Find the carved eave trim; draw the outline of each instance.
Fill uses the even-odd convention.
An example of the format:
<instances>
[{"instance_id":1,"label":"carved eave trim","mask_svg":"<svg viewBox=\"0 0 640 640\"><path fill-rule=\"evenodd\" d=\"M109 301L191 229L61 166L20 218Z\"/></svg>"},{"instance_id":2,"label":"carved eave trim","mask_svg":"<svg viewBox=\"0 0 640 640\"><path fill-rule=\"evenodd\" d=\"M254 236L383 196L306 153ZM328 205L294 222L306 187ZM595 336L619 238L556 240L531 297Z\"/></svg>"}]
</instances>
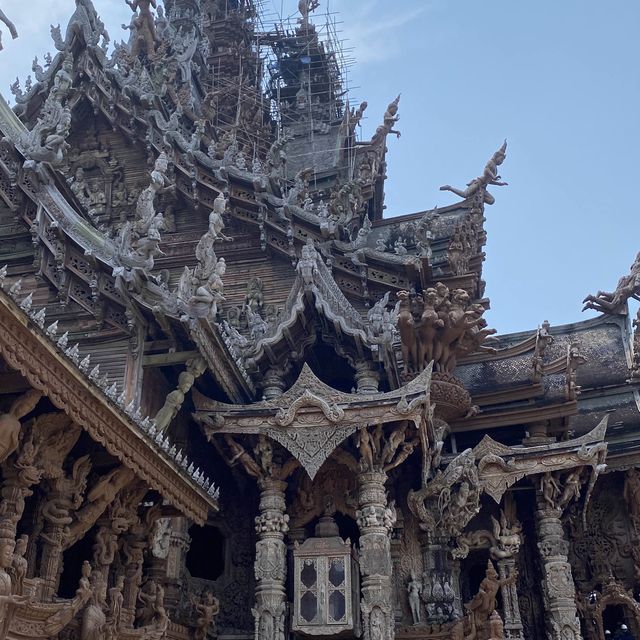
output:
<instances>
[{"instance_id":1,"label":"carved eave trim","mask_svg":"<svg viewBox=\"0 0 640 640\"><path fill-rule=\"evenodd\" d=\"M451 424L452 432L460 432L491 429L506 426L534 423L553 419L569 417L577 413L577 401L570 401L559 404L544 406L527 405L526 407L499 411L482 413L476 416L456 421Z\"/></svg>"},{"instance_id":2,"label":"carved eave trim","mask_svg":"<svg viewBox=\"0 0 640 640\"><path fill-rule=\"evenodd\" d=\"M10 366L20 372L33 387L44 392L54 405L63 411L87 432L111 454L132 470L152 488L158 491L168 503L172 504L186 516L201 524L205 522L211 509L216 512L219 508L217 500L207 495L205 491L185 479L175 465L162 457L149 445L118 410L31 325L29 321L4 294L0 294L0 352Z\"/></svg>"},{"instance_id":3,"label":"carved eave trim","mask_svg":"<svg viewBox=\"0 0 640 640\"><path fill-rule=\"evenodd\" d=\"M248 405L238 405L228 404L209 399L194 388L192 394L196 410L195 417L197 421L213 416L221 433L259 433L265 426L304 428L309 425L327 428L338 425L355 424L359 426L405 420L412 420L417 426L423 420L431 382L431 368L427 369L413 380L397 390L369 395L344 393L329 386L317 378L309 366L305 364L297 380L291 388L277 398Z\"/></svg>"},{"instance_id":4,"label":"carved eave trim","mask_svg":"<svg viewBox=\"0 0 640 640\"><path fill-rule=\"evenodd\" d=\"M580 437L567 441L531 447L502 445L486 435L483 439L473 450L473 454L478 462L478 474L483 490L498 503L506 490L524 477L549 472L590 465L594 470L593 484L607 453L607 446L604 441L609 418L607 414L592 431Z\"/></svg>"},{"instance_id":5,"label":"carved eave trim","mask_svg":"<svg viewBox=\"0 0 640 640\"><path fill-rule=\"evenodd\" d=\"M245 402L247 399L255 397L256 390L251 379L240 362L236 361L222 339L218 330L211 325L206 319L195 319L189 318L185 323L192 339L207 363L208 369L229 398L239 403ZM195 387L191 393L197 393Z\"/></svg>"}]
</instances>

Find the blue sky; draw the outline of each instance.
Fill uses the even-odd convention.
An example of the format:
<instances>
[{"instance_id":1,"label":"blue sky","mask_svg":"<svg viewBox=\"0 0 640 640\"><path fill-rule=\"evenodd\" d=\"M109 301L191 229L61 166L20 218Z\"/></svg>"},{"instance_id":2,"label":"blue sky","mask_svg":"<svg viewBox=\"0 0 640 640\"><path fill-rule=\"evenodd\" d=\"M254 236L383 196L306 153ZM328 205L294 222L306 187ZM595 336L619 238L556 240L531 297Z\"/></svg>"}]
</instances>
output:
<instances>
[{"instance_id":1,"label":"blue sky","mask_svg":"<svg viewBox=\"0 0 640 640\"><path fill-rule=\"evenodd\" d=\"M437 190L445 182L460 187L480 173L486 161L506 136L509 142L508 155L501 172L509 187L495 188L496 204L486 209L488 240L484 275L492 307L486 318L501 333L530 329L546 318L554 325L583 319L593 314L580 312L582 299L587 293L612 288L629 267L640 247L637 197L640 139L640 42L640 3L620 0L537 0L533 2L458 0L368 0L323 0L316 19L322 21L324 11L339 12L338 27L358 62L348 70L353 103L365 99L370 103L362 133L368 138L379 123L387 103L401 92L399 140L389 139L387 215L400 215L454 202L455 196ZM33 55L52 50L48 24L65 23L74 8L74 0L3 0L2 7L17 25L22 37L13 43L2 25L5 50L0 53L0 88L7 97L9 82L28 73ZM120 23L129 21L130 11L123 0L94 0L113 38L121 38ZM294 15L297 0L265 0L265 6L285 15Z\"/></svg>"}]
</instances>

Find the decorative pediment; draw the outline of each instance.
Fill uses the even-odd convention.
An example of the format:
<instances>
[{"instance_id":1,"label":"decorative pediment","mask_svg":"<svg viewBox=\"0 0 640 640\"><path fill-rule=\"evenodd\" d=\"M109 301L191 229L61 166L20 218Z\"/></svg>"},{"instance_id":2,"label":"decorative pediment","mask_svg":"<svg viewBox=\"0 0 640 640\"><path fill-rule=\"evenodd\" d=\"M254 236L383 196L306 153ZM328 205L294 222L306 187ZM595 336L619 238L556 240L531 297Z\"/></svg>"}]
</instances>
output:
<instances>
[{"instance_id":1,"label":"decorative pediment","mask_svg":"<svg viewBox=\"0 0 640 640\"><path fill-rule=\"evenodd\" d=\"M506 490L524 477L583 466L591 466L595 469L603 463L607 448L604 438L606 434L608 414L592 431L574 439L556 443L530 447L518 446L508 447L497 442L486 434L482 440L473 450L477 461L479 479L484 491L498 503Z\"/></svg>"},{"instance_id":2,"label":"decorative pediment","mask_svg":"<svg viewBox=\"0 0 640 640\"><path fill-rule=\"evenodd\" d=\"M431 369L426 370L407 385L391 392L368 395L346 393L332 388L319 379L306 363L294 385L279 397L248 405L233 405L210 400L194 388L193 397L196 410L194 417L210 440L220 433L233 434L266 434L289 450L312 478L339 444L362 426L409 420L419 429L425 429L431 379Z\"/></svg>"}]
</instances>

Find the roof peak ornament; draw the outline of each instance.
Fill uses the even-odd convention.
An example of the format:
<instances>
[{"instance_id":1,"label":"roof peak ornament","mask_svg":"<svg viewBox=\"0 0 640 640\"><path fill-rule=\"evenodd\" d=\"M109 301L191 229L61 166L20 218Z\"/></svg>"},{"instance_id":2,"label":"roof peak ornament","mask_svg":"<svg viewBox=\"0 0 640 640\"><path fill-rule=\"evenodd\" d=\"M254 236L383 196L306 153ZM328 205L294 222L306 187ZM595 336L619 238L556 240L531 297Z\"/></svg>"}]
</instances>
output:
<instances>
[{"instance_id":1,"label":"roof peak ornament","mask_svg":"<svg viewBox=\"0 0 640 640\"><path fill-rule=\"evenodd\" d=\"M440 187L440 191L449 191L462 198L467 199L477 195L484 204L491 205L495 203L495 198L487 191L487 187L491 185L496 186L506 186L509 184L502 181L501 177L498 173L498 168L504 161L506 157L507 142L506 138L504 142L501 146L492 156L485 166L482 175L467 183L467 188L463 190L455 188L450 185L444 185Z\"/></svg>"}]
</instances>

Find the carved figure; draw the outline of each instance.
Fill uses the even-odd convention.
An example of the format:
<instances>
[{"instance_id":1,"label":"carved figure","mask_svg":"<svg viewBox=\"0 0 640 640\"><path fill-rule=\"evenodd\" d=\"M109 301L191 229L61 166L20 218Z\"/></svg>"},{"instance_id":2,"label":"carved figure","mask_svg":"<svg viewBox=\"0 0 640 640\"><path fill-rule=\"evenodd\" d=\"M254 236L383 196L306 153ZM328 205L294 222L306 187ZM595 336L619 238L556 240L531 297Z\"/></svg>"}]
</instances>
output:
<instances>
[{"instance_id":1,"label":"carved figure","mask_svg":"<svg viewBox=\"0 0 640 640\"><path fill-rule=\"evenodd\" d=\"M500 521L491 515L495 544L490 547L490 553L493 558L499 560L512 557L516 554L521 542L520 534L522 530L522 526L516 522L509 522L504 510L500 511Z\"/></svg>"},{"instance_id":2,"label":"carved figure","mask_svg":"<svg viewBox=\"0 0 640 640\"><path fill-rule=\"evenodd\" d=\"M247 292L245 296L245 305L250 308L254 312L259 311L262 309L264 301L264 293L263 295L264 285L262 281L259 277L252 277L247 286Z\"/></svg>"},{"instance_id":3,"label":"carved figure","mask_svg":"<svg viewBox=\"0 0 640 640\"><path fill-rule=\"evenodd\" d=\"M16 542L13 557L11 571L11 575L13 587L13 593L19 596L23 595L23 584L28 568L28 562L25 556L29 538L27 535L21 535Z\"/></svg>"},{"instance_id":4,"label":"carved figure","mask_svg":"<svg viewBox=\"0 0 640 640\"><path fill-rule=\"evenodd\" d=\"M4 414L0 414L0 463L7 459L17 449L20 435L21 425L20 419L24 417L32 411L38 403L43 394L39 391L31 389L16 399L12 404L8 412Z\"/></svg>"},{"instance_id":5,"label":"carved figure","mask_svg":"<svg viewBox=\"0 0 640 640\"><path fill-rule=\"evenodd\" d=\"M156 0L125 0L135 14L133 21L134 33L132 33L133 41L131 52L132 57L138 57L143 48L148 58L153 57L158 39L155 28L155 21L150 7L157 8L157 4Z\"/></svg>"},{"instance_id":6,"label":"carved figure","mask_svg":"<svg viewBox=\"0 0 640 640\"><path fill-rule=\"evenodd\" d=\"M32 130L21 134L20 143L28 160L24 163L25 168L37 171L39 162L47 162L53 165L60 165L63 161L65 152L68 147L66 140L70 132L71 118L71 111L66 104L72 83L73 57L68 53L54 78L54 82L50 92L46 99L40 115Z\"/></svg>"},{"instance_id":7,"label":"carved figure","mask_svg":"<svg viewBox=\"0 0 640 640\"><path fill-rule=\"evenodd\" d=\"M577 397L581 387L577 385L577 368L588 360L579 352L579 346L575 343L571 343L567 349L567 357L565 387L565 396L568 401L576 400Z\"/></svg>"},{"instance_id":8,"label":"carved figure","mask_svg":"<svg viewBox=\"0 0 640 640\"><path fill-rule=\"evenodd\" d=\"M4 23L7 28L8 28L13 40L18 37L18 33L16 28L12 21L8 18L4 12L0 8L0 22ZM4 49L3 48L1 36L1 31L0 33L0 50Z\"/></svg>"},{"instance_id":9,"label":"carved figure","mask_svg":"<svg viewBox=\"0 0 640 640\"><path fill-rule=\"evenodd\" d=\"M498 167L505 161L507 144L506 139L502 146L493 155L486 165L482 175L467 183L467 188L463 190L457 189L449 185L444 185L439 188L443 191L449 191L465 199L472 197L476 194L480 194L481 200L484 204L491 205L495 203L495 198L487 191L487 187L491 185L498 186L506 186L508 183L501 181L501 177L498 173Z\"/></svg>"},{"instance_id":10,"label":"carved figure","mask_svg":"<svg viewBox=\"0 0 640 640\"><path fill-rule=\"evenodd\" d=\"M123 593L125 577L122 573L117 578L115 586L108 590L109 598L109 614L107 623L109 631L109 635L116 640L120 631L121 625L122 609L124 600Z\"/></svg>"},{"instance_id":11,"label":"carved figure","mask_svg":"<svg viewBox=\"0 0 640 640\"><path fill-rule=\"evenodd\" d=\"M225 299L223 295L224 284L222 278L226 271L226 263L224 258L219 258L214 269L205 283L196 288L194 295L189 300L189 304L190 308L196 317L209 317L212 319L216 319L218 308L218 303Z\"/></svg>"},{"instance_id":12,"label":"carved figure","mask_svg":"<svg viewBox=\"0 0 640 640\"><path fill-rule=\"evenodd\" d=\"M599 291L594 295L589 295L583 300L584 304L583 311L587 309L592 309L599 312L613 315L626 313L626 303L630 297L640 301L640 251L630 269L630 273L619 280L614 292Z\"/></svg>"},{"instance_id":13,"label":"carved figure","mask_svg":"<svg viewBox=\"0 0 640 640\"><path fill-rule=\"evenodd\" d=\"M534 354L532 361L533 373L533 381L537 382L541 380L543 373L543 360L546 349L549 345L553 343L553 338L550 334L550 324L546 319L537 330Z\"/></svg>"},{"instance_id":14,"label":"carved figure","mask_svg":"<svg viewBox=\"0 0 640 640\"><path fill-rule=\"evenodd\" d=\"M486 321L481 317L485 310L482 304L472 303L468 294L463 288L450 291L446 285L438 281L435 287L425 290L422 295L405 291L398 292L399 303L396 320L400 336L405 370L405 377L410 378L424 369L433 360L435 371L453 372L460 356L479 351L486 351L494 353L495 349L483 345L486 339L496 332L492 329L486 329Z\"/></svg>"},{"instance_id":15,"label":"carved figure","mask_svg":"<svg viewBox=\"0 0 640 640\"><path fill-rule=\"evenodd\" d=\"M413 514L419 519L421 529L432 532L439 530L446 532L450 535L458 535L479 509L480 492L478 472L475 463L475 457L472 449L467 449L450 462L446 469L438 471L432 479L424 483L422 489L409 492L407 499L408 505Z\"/></svg>"},{"instance_id":16,"label":"carved figure","mask_svg":"<svg viewBox=\"0 0 640 640\"><path fill-rule=\"evenodd\" d=\"M247 451L228 434L224 434L224 438L230 450L232 455L228 462L230 466L234 466L238 461L242 465L246 473L251 477L258 479L263 478L263 471L259 464L255 461Z\"/></svg>"},{"instance_id":17,"label":"carved figure","mask_svg":"<svg viewBox=\"0 0 640 640\"><path fill-rule=\"evenodd\" d=\"M480 585L478 592L470 602L465 604L465 608L473 618L477 628L485 623L496 608L496 598L498 591L501 587L515 583L517 576L516 570L507 578L500 580L493 564L490 559L487 564L486 574Z\"/></svg>"},{"instance_id":18,"label":"carved figure","mask_svg":"<svg viewBox=\"0 0 640 640\"><path fill-rule=\"evenodd\" d=\"M198 616L196 623L196 628L194 634L194 640L205 640L210 630L215 634L215 618L219 613L220 609L219 604L219 600L213 596L212 592L206 592L201 601L192 600Z\"/></svg>"},{"instance_id":19,"label":"carved figure","mask_svg":"<svg viewBox=\"0 0 640 640\"><path fill-rule=\"evenodd\" d=\"M13 592L11 575L8 572L12 565L14 553L15 542L12 538L0 537L0 632L5 634L9 627L13 613L13 606L28 603L28 597Z\"/></svg>"},{"instance_id":20,"label":"carved figure","mask_svg":"<svg viewBox=\"0 0 640 640\"><path fill-rule=\"evenodd\" d=\"M421 605L422 583L421 581L417 579L414 572L412 572L411 579L408 584L407 589L409 605L414 626L421 623Z\"/></svg>"}]
</instances>

